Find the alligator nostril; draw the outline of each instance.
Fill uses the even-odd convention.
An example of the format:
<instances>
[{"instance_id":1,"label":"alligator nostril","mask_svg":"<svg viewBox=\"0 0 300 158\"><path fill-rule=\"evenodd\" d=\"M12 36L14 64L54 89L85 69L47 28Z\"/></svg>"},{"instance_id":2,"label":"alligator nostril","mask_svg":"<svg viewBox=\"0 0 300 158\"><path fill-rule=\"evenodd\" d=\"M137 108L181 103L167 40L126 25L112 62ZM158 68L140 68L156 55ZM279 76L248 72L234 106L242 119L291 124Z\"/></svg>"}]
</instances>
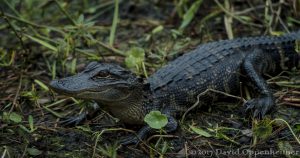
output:
<instances>
[{"instance_id":1,"label":"alligator nostril","mask_svg":"<svg viewBox=\"0 0 300 158\"><path fill-rule=\"evenodd\" d=\"M50 82L50 86L53 88L58 88L64 85L64 82L60 80L54 80Z\"/></svg>"}]
</instances>

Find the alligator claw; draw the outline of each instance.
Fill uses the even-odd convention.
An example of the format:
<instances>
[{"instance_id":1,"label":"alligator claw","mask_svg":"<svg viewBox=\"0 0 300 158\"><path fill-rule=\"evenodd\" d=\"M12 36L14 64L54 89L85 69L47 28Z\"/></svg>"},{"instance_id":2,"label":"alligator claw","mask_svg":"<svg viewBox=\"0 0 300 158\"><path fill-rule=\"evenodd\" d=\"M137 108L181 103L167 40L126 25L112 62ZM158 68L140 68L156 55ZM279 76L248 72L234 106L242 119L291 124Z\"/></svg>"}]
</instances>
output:
<instances>
[{"instance_id":1,"label":"alligator claw","mask_svg":"<svg viewBox=\"0 0 300 158\"><path fill-rule=\"evenodd\" d=\"M79 124L86 118L87 114L87 112L84 112L82 113L77 116L70 117L66 119L59 122L61 124L59 125L66 126L71 126L75 125L75 126Z\"/></svg>"},{"instance_id":2,"label":"alligator claw","mask_svg":"<svg viewBox=\"0 0 300 158\"><path fill-rule=\"evenodd\" d=\"M265 97L255 98L247 101L244 106L246 107L246 112L252 111L253 112L253 116L257 118L262 118L273 106L275 104L273 96L263 96Z\"/></svg>"}]
</instances>

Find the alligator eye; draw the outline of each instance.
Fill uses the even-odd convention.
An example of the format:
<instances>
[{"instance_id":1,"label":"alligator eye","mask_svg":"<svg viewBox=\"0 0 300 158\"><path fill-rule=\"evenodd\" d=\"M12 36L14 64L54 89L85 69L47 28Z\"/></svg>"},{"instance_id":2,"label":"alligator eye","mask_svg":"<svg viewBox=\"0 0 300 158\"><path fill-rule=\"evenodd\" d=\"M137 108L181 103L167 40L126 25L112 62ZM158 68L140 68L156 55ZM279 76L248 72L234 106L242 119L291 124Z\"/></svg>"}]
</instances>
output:
<instances>
[{"instance_id":1,"label":"alligator eye","mask_svg":"<svg viewBox=\"0 0 300 158\"><path fill-rule=\"evenodd\" d=\"M105 72L100 72L93 77L100 78L110 78L110 74L109 73L104 71Z\"/></svg>"}]
</instances>

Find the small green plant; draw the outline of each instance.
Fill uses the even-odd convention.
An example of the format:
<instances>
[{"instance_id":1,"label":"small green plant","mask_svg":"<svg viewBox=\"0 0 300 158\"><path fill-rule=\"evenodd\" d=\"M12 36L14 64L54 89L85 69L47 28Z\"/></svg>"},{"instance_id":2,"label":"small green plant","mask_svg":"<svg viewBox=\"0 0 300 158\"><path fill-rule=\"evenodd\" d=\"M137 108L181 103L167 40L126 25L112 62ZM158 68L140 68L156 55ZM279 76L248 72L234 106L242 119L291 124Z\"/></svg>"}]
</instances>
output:
<instances>
[{"instance_id":1,"label":"small green plant","mask_svg":"<svg viewBox=\"0 0 300 158\"><path fill-rule=\"evenodd\" d=\"M190 129L195 133L201 136L209 138L210 137L216 138L217 139L221 139L230 142L234 144L240 144L234 140L235 139L228 137L226 133L230 131L240 131L237 129L225 127L218 127L218 126L215 128L207 128L207 130L205 130L199 127L193 126L195 125L189 125Z\"/></svg>"},{"instance_id":2,"label":"small green plant","mask_svg":"<svg viewBox=\"0 0 300 158\"><path fill-rule=\"evenodd\" d=\"M33 133L36 129L37 131L37 127L34 127L34 123L32 115L29 115L28 120L29 124L29 128L31 129L29 129L22 125L19 125L19 127L28 133Z\"/></svg>"},{"instance_id":3,"label":"small green plant","mask_svg":"<svg viewBox=\"0 0 300 158\"><path fill-rule=\"evenodd\" d=\"M12 122L13 123L20 123L22 120L22 116L14 112L9 113L5 112L3 112L3 115L1 117L2 120L8 123Z\"/></svg>"},{"instance_id":4,"label":"small green plant","mask_svg":"<svg viewBox=\"0 0 300 158\"><path fill-rule=\"evenodd\" d=\"M136 73L138 74L142 74L143 71L144 73L147 78L147 74L146 72L144 63L145 57L145 53L144 49L138 47L134 47L127 51L126 53L127 57L125 58L125 62L126 66Z\"/></svg>"},{"instance_id":5,"label":"small green plant","mask_svg":"<svg viewBox=\"0 0 300 158\"><path fill-rule=\"evenodd\" d=\"M279 141L277 144L279 149L283 154L284 152L284 155L288 158L292 157L291 154L292 156L294 152L295 154L295 151L290 143L286 141Z\"/></svg>"},{"instance_id":6,"label":"small green plant","mask_svg":"<svg viewBox=\"0 0 300 158\"><path fill-rule=\"evenodd\" d=\"M117 152L118 146L116 142L115 144L111 145L106 145L103 147L99 147L99 149L101 153L102 154L110 158L116 158L117 156Z\"/></svg>"},{"instance_id":7,"label":"small green plant","mask_svg":"<svg viewBox=\"0 0 300 158\"><path fill-rule=\"evenodd\" d=\"M256 137L264 140L268 138L272 133L272 124L270 124L271 120L267 119L263 119L265 120L260 121L256 124L254 124L253 131L254 136L256 136Z\"/></svg>"},{"instance_id":8,"label":"small green plant","mask_svg":"<svg viewBox=\"0 0 300 158\"><path fill-rule=\"evenodd\" d=\"M157 129L161 129L167 125L168 121L167 117L164 113L163 115L160 111L151 111L150 113L145 116L144 121L152 128Z\"/></svg>"},{"instance_id":9,"label":"small green plant","mask_svg":"<svg viewBox=\"0 0 300 158\"><path fill-rule=\"evenodd\" d=\"M29 155L33 156L37 156L42 154L42 151L37 149L38 148L27 148L27 151Z\"/></svg>"},{"instance_id":10,"label":"small green plant","mask_svg":"<svg viewBox=\"0 0 300 158\"><path fill-rule=\"evenodd\" d=\"M155 129L160 130L160 133L162 133L164 127L167 125L168 121L167 116L159 111L152 111L146 115L144 119L144 120L151 128ZM169 147L166 141L163 141L162 137L160 136L156 143L155 142L154 148L161 152L160 155L161 153L160 157L163 157L163 155L169 148ZM154 157L154 154L152 149L151 148L150 153L152 153L152 157Z\"/></svg>"},{"instance_id":11,"label":"small green plant","mask_svg":"<svg viewBox=\"0 0 300 158\"><path fill-rule=\"evenodd\" d=\"M190 127L192 131L200 135L201 136L208 137L212 137L212 135L203 129L195 126L190 125L189 127Z\"/></svg>"},{"instance_id":12,"label":"small green plant","mask_svg":"<svg viewBox=\"0 0 300 158\"><path fill-rule=\"evenodd\" d=\"M146 35L146 39L144 40L148 41L156 34L157 34L162 31L163 31L164 27L162 25L158 25L160 26L155 27L151 32L150 34Z\"/></svg>"},{"instance_id":13,"label":"small green plant","mask_svg":"<svg viewBox=\"0 0 300 158\"><path fill-rule=\"evenodd\" d=\"M3 67L11 65L13 63L15 56L16 51L15 53L15 51L11 51L11 53L8 52L4 50L3 51L0 47L0 67Z\"/></svg>"}]
</instances>

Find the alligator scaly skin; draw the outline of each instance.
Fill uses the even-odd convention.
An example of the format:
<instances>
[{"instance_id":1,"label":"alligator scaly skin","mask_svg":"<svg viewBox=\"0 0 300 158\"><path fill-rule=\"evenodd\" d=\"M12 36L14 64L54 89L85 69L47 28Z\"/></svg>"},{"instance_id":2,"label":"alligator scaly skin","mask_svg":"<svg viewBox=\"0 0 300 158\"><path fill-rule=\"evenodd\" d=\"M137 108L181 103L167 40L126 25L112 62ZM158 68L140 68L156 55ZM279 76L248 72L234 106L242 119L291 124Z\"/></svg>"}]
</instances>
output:
<instances>
[{"instance_id":1,"label":"alligator scaly skin","mask_svg":"<svg viewBox=\"0 0 300 158\"><path fill-rule=\"evenodd\" d=\"M198 94L203 94L199 99L199 104L207 104L223 96L215 92L217 91L230 94L240 95L240 85L250 86L257 95L252 99L245 102L246 110L252 110L255 117L262 117L274 106L275 102L273 95L264 78L264 75L273 75L290 68L299 66L299 55L295 48L300 38L300 31L276 37L270 36L239 38L232 40L224 40L200 45L194 50L181 56L166 65L153 74L146 80L146 84L133 74L118 65L106 63L91 62L83 72L73 76L53 81L49 84L54 90L60 93L84 99L93 99L98 103L107 107L111 113L125 123L130 124L145 124L143 120L144 116L151 111L158 110L167 116L169 121L165 128L166 131L174 131L177 127L177 122L175 116L191 108L197 100ZM138 133L138 138L143 138L154 130L146 124ZM130 138L122 142L125 144L136 142L140 139L134 138ZM214 90L214 92L204 93L208 90ZM75 119L76 123L80 120Z\"/></svg>"}]
</instances>

